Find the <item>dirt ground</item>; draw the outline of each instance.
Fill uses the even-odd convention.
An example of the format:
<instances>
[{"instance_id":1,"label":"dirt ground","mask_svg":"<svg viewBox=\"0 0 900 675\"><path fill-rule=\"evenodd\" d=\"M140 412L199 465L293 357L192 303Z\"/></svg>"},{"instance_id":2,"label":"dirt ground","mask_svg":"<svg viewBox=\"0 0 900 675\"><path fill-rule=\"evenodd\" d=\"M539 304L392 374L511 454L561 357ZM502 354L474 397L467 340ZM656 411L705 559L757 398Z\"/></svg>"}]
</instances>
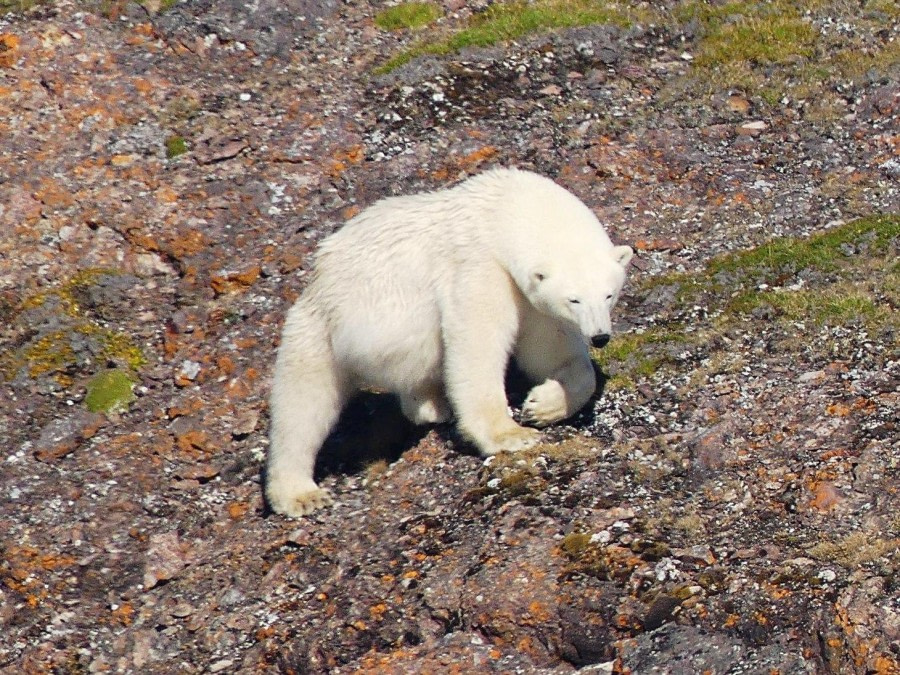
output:
<instances>
[{"instance_id":1,"label":"dirt ground","mask_svg":"<svg viewBox=\"0 0 900 675\"><path fill-rule=\"evenodd\" d=\"M779 98L703 81L699 69L704 24L672 15L666 23L567 28L450 54L419 57L385 75L374 71L401 48L464 22L488 3L444 2L439 24L419 31L383 31L372 21L384 3L204 0L91 5L63 0L0 16L0 671L12 673L378 672L900 673L900 472L897 250L900 221L900 89L896 64L875 65L855 77L796 82ZM357 400L326 447L320 474L336 505L300 521L268 513L260 491L268 428L267 395L283 314L301 291L318 241L379 197L442 187L497 164L550 175L592 207L616 241L636 248L612 343L598 358L606 386L579 416L548 431L536 451L484 461L447 426L411 429L389 397L372 395ZM802 19L828 44L875 55L898 40L897 13L858 7L835 19ZM513 407L522 389L510 382Z\"/></svg>"}]
</instances>

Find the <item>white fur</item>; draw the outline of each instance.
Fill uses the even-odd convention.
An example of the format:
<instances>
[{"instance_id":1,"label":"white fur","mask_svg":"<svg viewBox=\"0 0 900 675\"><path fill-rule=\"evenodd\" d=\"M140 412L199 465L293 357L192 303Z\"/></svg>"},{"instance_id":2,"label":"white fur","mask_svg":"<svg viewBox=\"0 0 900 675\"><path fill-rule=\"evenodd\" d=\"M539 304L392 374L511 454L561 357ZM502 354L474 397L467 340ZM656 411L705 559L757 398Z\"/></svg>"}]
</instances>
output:
<instances>
[{"instance_id":1,"label":"white fur","mask_svg":"<svg viewBox=\"0 0 900 675\"><path fill-rule=\"evenodd\" d=\"M470 179L451 189L425 194L384 199L359 214L320 245L313 282L288 314L276 363L271 402L272 419L266 493L274 511L298 517L330 502L330 497L312 481L315 457L349 397L362 387L374 387L398 394L404 414L418 424L446 421L454 413L461 431L486 455L526 448L537 442L538 431L517 425L509 416L503 378L511 354L525 374L537 383L523 404L523 420L536 426L552 424L577 412L595 391L596 382L587 344L593 336L611 333L610 311L618 298L632 252L628 246L614 246L592 212L577 198L545 177L513 169L496 169Z\"/></svg>"}]
</instances>

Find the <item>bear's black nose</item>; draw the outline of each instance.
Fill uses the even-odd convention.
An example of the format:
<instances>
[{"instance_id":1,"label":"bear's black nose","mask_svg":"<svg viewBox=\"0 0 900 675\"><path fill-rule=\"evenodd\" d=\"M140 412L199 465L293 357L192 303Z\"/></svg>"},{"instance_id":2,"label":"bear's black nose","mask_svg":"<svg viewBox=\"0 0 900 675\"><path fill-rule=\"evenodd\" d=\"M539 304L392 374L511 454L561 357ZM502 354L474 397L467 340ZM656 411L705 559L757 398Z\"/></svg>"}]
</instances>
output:
<instances>
[{"instance_id":1,"label":"bear's black nose","mask_svg":"<svg viewBox=\"0 0 900 675\"><path fill-rule=\"evenodd\" d=\"M596 348L601 348L605 347L608 343L610 339L610 334L599 334L591 338L592 345Z\"/></svg>"}]
</instances>

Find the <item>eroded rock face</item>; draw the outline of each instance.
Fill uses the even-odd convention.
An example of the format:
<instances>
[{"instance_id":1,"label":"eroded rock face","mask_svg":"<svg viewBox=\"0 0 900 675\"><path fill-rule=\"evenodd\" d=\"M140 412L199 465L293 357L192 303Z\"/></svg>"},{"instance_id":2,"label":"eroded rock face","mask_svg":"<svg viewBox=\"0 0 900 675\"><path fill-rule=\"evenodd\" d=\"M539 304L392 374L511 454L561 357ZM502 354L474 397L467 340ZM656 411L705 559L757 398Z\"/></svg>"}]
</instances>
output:
<instances>
[{"instance_id":1,"label":"eroded rock face","mask_svg":"<svg viewBox=\"0 0 900 675\"><path fill-rule=\"evenodd\" d=\"M895 169L896 85L876 70L804 99L768 100L755 90L696 93L690 63L703 30L699 23L567 30L449 56L420 58L387 77L371 70L420 34L376 30L368 3L216 2L94 8L57 3L0 20L0 443L0 667L30 671L215 672L628 672L894 672L898 664L897 393L895 290L896 219L819 250L838 251L827 263L708 267L709 260L778 238L834 232L859 217L900 211ZM437 188L494 164L514 164L553 176L597 212L615 239L638 249L596 401L567 424L549 430L537 451L484 463L447 427L411 429L390 399L371 394L352 405L325 451L320 472L337 505L311 519L290 522L267 513L260 492L270 370L284 313L303 286L317 242L362 208L384 196ZM84 405L90 378L110 368L135 378L129 409L94 415ZM864 12L839 24L812 17L819 31L872 50L884 39ZM448 27L486 4L446 2ZM512 373L511 404L520 404L523 388ZM857 305L835 303L853 290Z\"/></svg>"},{"instance_id":2,"label":"eroded rock face","mask_svg":"<svg viewBox=\"0 0 900 675\"><path fill-rule=\"evenodd\" d=\"M202 49L212 42L239 42L247 49L260 56L286 58L293 49L316 50L318 37L323 31L325 21L339 21L337 14L341 4L335 0L289 0L282 2L263 0L248 4L235 0L207 1L172 8L156 17L154 24L168 39L173 39L188 45L195 44Z\"/></svg>"}]
</instances>

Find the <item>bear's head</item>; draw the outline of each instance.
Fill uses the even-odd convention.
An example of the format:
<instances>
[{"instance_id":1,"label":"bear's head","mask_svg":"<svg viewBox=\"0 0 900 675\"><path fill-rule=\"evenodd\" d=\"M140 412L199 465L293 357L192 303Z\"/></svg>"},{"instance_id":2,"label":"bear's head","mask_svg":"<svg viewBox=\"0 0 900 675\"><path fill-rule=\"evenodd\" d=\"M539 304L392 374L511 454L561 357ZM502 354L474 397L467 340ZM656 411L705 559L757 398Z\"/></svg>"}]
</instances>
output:
<instances>
[{"instance_id":1,"label":"bear's head","mask_svg":"<svg viewBox=\"0 0 900 675\"><path fill-rule=\"evenodd\" d=\"M611 312L617 301L625 279L625 270L633 254L629 246L614 246L598 254L585 256L583 250L572 256L539 255L533 257L527 269L520 268L516 281L529 303L540 312L576 327L583 337L595 347L603 347L609 341L612 327Z\"/></svg>"}]
</instances>

